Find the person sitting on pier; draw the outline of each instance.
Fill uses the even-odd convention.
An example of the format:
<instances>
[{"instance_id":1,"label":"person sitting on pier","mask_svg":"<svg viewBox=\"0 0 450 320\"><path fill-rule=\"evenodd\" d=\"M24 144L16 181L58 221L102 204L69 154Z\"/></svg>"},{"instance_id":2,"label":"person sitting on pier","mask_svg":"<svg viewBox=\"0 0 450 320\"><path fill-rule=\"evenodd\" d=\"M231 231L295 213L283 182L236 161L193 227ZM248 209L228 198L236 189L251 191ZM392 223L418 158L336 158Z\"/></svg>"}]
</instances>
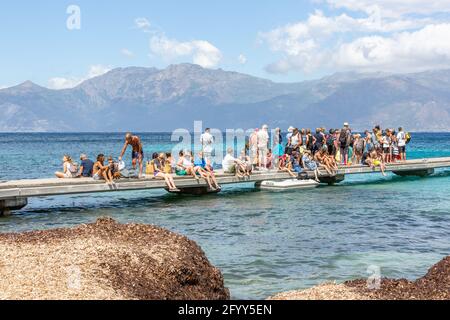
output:
<instances>
[{"instance_id":1,"label":"person sitting on pier","mask_svg":"<svg viewBox=\"0 0 450 320\"><path fill-rule=\"evenodd\" d=\"M78 169L76 165L77 164L74 164L70 156L69 155L65 155L62 160L63 162L63 172L55 172L56 177L59 178L64 179L68 179L77 177L78 173Z\"/></svg>"},{"instance_id":2,"label":"person sitting on pier","mask_svg":"<svg viewBox=\"0 0 450 320\"><path fill-rule=\"evenodd\" d=\"M176 163L175 163L171 153L169 152L165 154L164 171L164 173L169 174L171 174L175 172Z\"/></svg>"},{"instance_id":3,"label":"person sitting on pier","mask_svg":"<svg viewBox=\"0 0 450 320\"><path fill-rule=\"evenodd\" d=\"M244 168L244 175L250 177L251 174L253 170L253 166L250 158L246 153L245 149L243 149L239 158L240 163L242 163Z\"/></svg>"},{"instance_id":4,"label":"person sitting on pier","mask_svg":"<svg viewBox=\"0 0 450 320\"><path fill-rule=\"evenodd\" d=\"M330 153L326 152L326 157L328 164L332 171L334 171L336 174L338 170L338 167L336 159L336 155L328 154Z\"/></svg>"},{"instance_id":5,"label":"person sitting on pier","mask_svg":"<svg viewBox=\"0 0 450 320\"><path fill-rule=\"evenodd\" d=\"M308 150L306 150L303 155L302 158L303 167L307 170L309 170L313 171L315 177L315 181L320 182L319 178L318 177L319 173L317 163L314 161L312 156L312 152Z\"/></svg>"},{"instance_id":6,"label":"person sitting on pier","mask_svg":"<svg viewBox=\"0 0 450 320\"><path fill-rule=\"evenodd\" d=\"M325 144L314 156L314 160L322 167L325 169L330 176L333 176L334 174L332 166L329 161L328 154L328 148Z\"/></svg>"},{"instance_id":7,"label":"person sitting on pier","mask_svg":"<svg viewBox=\"0 0 450 320\"><path fill-rule=\"evenodd\" d=\"M153 174L155 178L160 179L164 179L166 184L171 192L178 192L180 191L176 186L173 178L171 174L164 173L164 170L165 154L163 153L159 154L157 154L153 155L152 163L153 167Z\"/></svg>"},{"instance_id":8,"label":"person sitting on pier","mask_svg":"<svg viewBox=\"0 0 450 320\"><path fill-rule=\"evenodd\" d=\"M78 177L92 177L93 173L93 170L94 162L88 158L86 154L81 154L80 156L80 160L81 162L78 174Z\"/></svg>"},{"instance_id":9,"label":"person sitting on pier","mask_svg":"<svg viewBox=\"0 0 450 320\"><path fill-rule=\"evenodd\" d=\"M279 158L278 165L278 170L281 172L287 172L290 176L294 178L297 177L295 173L291 170L292 168L291 156L287 154L285 154Z\"/></svg>"},{"instance_id":10,"label":"person sitting on pier","mask_svg":"<svg viewBox=\"0 0 450 320\"><path fill-rule=\"evenodd\" d=\"M368 154L366 159L365 160L365 164L369 165L374 171L376 167L380 167L380 170L383 176L386 176L385 170L385 166L383 158L383 154L379 152L375 149L372 149Z\"/></svg>"},{"instance_id":11,"label":"person sitting on pier","mask_svg":"<svg viewBox=\"0 0 450 320\"><path fill-rule=\"evenodd\" d=\"M288 168L292 171L298 174L299 173L300 173L303 171L300 164L301 161L300 156L300 152L296 151L293 151L291 156L290 157L290 163L288 164Z\"/></svg>"},{"instance_id":12,"label":"person sitting on pier","mask_svg":"<svg viewBox=\"0 0 450 320\"><path fill-rule=\"evenodd\" d=\"M194 179L199 180L200 180L196 173L194 165L192 161L190 152L186 151L180 151L179 154L179 159L177 163L176 173L177 175L182 176L191 175Z\"/></svg>"},{"instance_id":13,"label":"person sitting on pier","mask_svg":"<svg viewBox=\"0 0 450 320\"><path fill-rule=\"evenodd\" d=\"M234 157L233 154L234 150L232 148L228 148L227 153L222 162L222 166L224 173L232 173L236 174L237 177L242 178L246 176L246 172L247 172L246 168L245 163Z\"/></svg>"},{"instance_id":14,"label":"person sitting on pier","mask_svg":"<svg viewBox=\"0 0 450 320\"><path fill-rule=\"evenodd\" d=\"M99 180L103 179L105 180L107 184L111 185L115 184L113 180L113 177L109 167L109 165L104 165L105 160L105 156L103 154L99 154L97 157L97 162L94 164L93 169L93 179L95 180Z\"/></svg>"},{"instance_id":15,"label":"person sitting on pier","mask_svg":"<svg viewBox=\"0 0 450 320\"><path fill-rule=\"evenodd\" d=\"M109 156L108 159L109 170L110 170L113 180L117 180L120 179L121 176L119 168L119 164L116 162L114 160L112 156Z\"/></svg>"},{"instance_id":16,"label":"person sitting on pier","mask_svg":"<svg viewBox=\"0 0 450 320\"><path fill-rule=\"evenodd\" d=\"M138 136L135 136L130 133L127 133L125 137L125 142L119 157L119 161L122 161L122 159L129 145L133 146L132 147L132 167L135 171L137 162L139 163L139 178L141 178L143 173L143 167L144 155L143 146L141 140Z\"/></svg>"},{"instance_id":17,"label":"person sitting on pier","mask_svg":"<svg viewBox=\"0 0 450 320\"><path fill-rule=\"evenodd\" d=\"M209 188L214 191L219 190L222 188L220 186L217 182L217 180L214 173L213 167L211 164L211 159L209 158L205 158L205 154L201 150L198 154L198 156L196 160L195 158L194 165L196 168L196 172L203 178L207 181Z\"/></svg>"}]
</instances>

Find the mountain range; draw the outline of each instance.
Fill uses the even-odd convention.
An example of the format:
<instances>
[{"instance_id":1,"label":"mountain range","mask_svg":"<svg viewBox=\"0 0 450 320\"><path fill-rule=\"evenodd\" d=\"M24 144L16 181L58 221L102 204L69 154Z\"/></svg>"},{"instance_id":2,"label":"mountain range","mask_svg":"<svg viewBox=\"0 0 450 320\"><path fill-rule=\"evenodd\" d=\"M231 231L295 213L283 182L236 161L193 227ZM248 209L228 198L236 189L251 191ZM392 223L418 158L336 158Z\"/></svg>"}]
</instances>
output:
<instances>
[{"instance_id":1,"label":"mountain range","mask_svg":"<svg viewBox=\"0 0 450 320\"><path fill-rule=\"evenodd\" d=\"M295 83L277 83L241 73L207 69L191 64L178 64L162 69L137 67L117 68L101 76L90 79L71 89L55 90L42 87L28 81L16 86L0 90L0 132L117 132L129 131L142 132L171 131L177 128L192 129L194 120L202 120L205 126L216 128L241 128L246 129L266 124L284 129L291 125L301 127L341 127L344 122L349 122L355 130L361 130L379 124L385 127L404 127L410 131L450 131L450 70L441 70L410 74L358 73L339 73L318 80Z\"/></svg>"}]
</instances>

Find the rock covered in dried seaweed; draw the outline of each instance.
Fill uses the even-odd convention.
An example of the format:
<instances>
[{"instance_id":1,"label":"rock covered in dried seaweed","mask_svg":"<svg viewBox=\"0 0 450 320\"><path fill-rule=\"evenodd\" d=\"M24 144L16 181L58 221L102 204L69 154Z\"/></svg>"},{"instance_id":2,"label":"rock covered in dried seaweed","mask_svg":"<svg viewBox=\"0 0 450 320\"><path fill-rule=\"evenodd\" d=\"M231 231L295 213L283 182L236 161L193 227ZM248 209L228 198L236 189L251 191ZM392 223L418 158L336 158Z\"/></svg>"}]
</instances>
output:
<instances>
[{"instance_id":1,"label":"rock covered in dried seaweed","mask_svg":"<svg viewBox=\"0 0 450 320\"><path fill-rule=\"evenodd\" d=\"M294 291L279 294L269 299L282 300L419 300L450 300L450 255L430 268L426 275L414 281L410 281L405 279L394 279L382 278L378 289L368 289L367 279L363 279L348 281L342 284L330 283L322 284L306 290Z\"/></svg>"},{"instance_id":2,"label":"rock covered in dried seaweed","mask_svg":"<svg viewBox=\"0 0 450 320\"><path fill-rule=\"evenodd\" d=\"M0 299L225 299L229 299L229 291L224 286L223 276L219 270L210 264L204 253L196 243L185 237L155 226L139 224L121 224L109 218L101 218L96 223L80 225L78 227L10 234L0 234Z\"/></svg>"},{"instance_id":3,"label":"rock covered in dried seaweed","mask_svg":"<svg viewBox=\"0 0 450 320\"><path fill-rule=\"evenodd\" d=\"M374 299L393 300L450 300L450 256L448 256L430 268L426 275L414 281L409 281L405 279L389 279L385 278L381 280L381 285L379 289L375 290L368 290L367 285L365 280L346 281L345 285L354 288L361 294L367 295Z\"/></svg>"}]
</instances>

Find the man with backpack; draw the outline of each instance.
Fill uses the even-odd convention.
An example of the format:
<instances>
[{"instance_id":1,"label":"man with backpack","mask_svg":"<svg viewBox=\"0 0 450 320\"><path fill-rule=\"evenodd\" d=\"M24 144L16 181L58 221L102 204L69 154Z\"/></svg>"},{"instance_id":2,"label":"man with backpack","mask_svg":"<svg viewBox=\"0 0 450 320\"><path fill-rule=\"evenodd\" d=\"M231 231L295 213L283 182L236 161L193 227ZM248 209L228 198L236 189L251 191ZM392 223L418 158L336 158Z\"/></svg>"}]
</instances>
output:
<instances>
[{"instance_id":1,"label":"man with backpack","mask_svg":"<svg viewBox=\"0 0 450 320\"><path fill-rule=\"evenodd\" d=\"M330 128L329 133L326 137L326 143L328 150L328 154L331 156L335 157L336 155L336 150L337 152L335 145L336 139L335 134L335 130Z\"/></svg>"},{"instance_id":2,"label":"man with backpack","mask_svg":"<svg viewBox=\"0 0 450 320\"><path fill-rule=\"evenodd\" d=\"M349 126L348 122L344 123L344 126L340 133L339 138L340 153L341 157L340 162L344 164L345 165L347 165L348 161L348 154L349 148L352 143L352 135Z\"/></svg>"}]
</instances>

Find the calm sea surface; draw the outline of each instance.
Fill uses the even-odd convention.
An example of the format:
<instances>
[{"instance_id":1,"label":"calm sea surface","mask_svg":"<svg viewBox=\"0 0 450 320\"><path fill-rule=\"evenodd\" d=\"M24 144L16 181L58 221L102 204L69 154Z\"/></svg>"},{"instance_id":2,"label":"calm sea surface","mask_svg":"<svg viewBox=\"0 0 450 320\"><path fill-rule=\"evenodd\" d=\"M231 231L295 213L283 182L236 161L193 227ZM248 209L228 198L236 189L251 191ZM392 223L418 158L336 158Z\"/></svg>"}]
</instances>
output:
<instances>
[{"instance_id":1,"label":"calm sea surface","mask_svg":"<svg viewBox=\"0 0 450 320\"><path fill-rule=\"evenodd\" d=\"M424 274L431 265L450 253L450 169L444 169L427 178L403 178L392 175L385 178L378 174L350 176L340 185L299 192L273 193L255 190L252 184L225 187L221 194L202 197L169 195L162 191L144 191L31 199L26 208L10 217L0 219L0 232L9 232L70 226L93 221L102 216L109 216L119 221L155 224L183 234L194 240L203 248L211 262L221 269L234 298L265 298L278 292L307 287L329 280L341 281L368 276L367 268L380 267L382 276L415 278ZM123 142L123 134L0 134L0 180L49 177L60 168L62 154L69 153L76 159L81 151L93 157L99 153L118 155ZM411 158L450 156L450 133L415 133L409 148ZM146 155L159 151L170 151L173 145L168 134L142 134Z\"/></svg>"}]
</instances>

